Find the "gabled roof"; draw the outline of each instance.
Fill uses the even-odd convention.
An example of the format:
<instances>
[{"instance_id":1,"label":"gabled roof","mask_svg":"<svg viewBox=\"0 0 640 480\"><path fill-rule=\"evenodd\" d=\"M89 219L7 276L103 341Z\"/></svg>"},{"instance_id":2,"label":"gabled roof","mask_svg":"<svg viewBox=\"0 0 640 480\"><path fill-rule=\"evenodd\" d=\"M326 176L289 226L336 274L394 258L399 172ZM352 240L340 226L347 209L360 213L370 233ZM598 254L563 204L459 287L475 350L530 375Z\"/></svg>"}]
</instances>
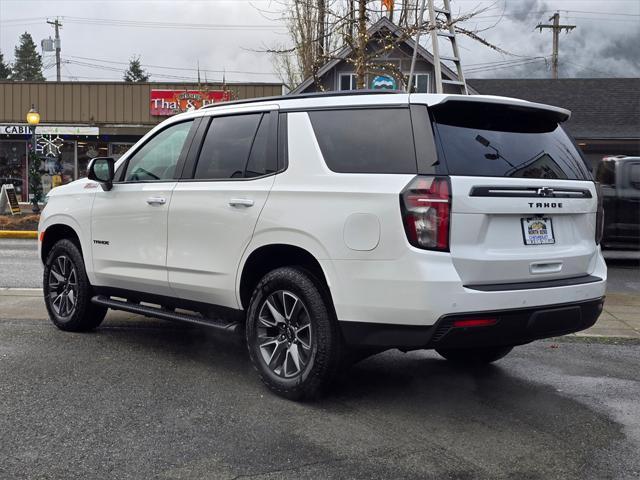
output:
<instances>
[{"instance_id":1,"label":"gabled roof","mask_svg":"<svg viewBox=\"0 0 640 480\"><path fill-rule=\"evenodd\" d=\"M640 78L573 78L564 79L467 79L468 84L472 86L481 94L513 97L566 108L572 112L571 118L566 124L567 130L577 139L640 139Z\"/></svg>"},{"instance_id":2,"label":"gabled roof","mask_svg":"<svg viewBox=\"0 0 640 480\"><path fill-rule=\"evenodd\" d=\"M317 75L318 78L322 77L340 63L349 57L352 52L352 48L346 45L335 54L335 58L329 61L318 70ZM387 18L387 17L383 17L370 27L367 32L369 38L373 38L374 35L384 29L388 30L399 38L402 29ZM301 93L309 87L314 81L314 77L308 77L290 93L295 94ZM434 56L419 44L417 51L420 56L427 61L432 64L434 63ZM442 64L442 71L443 75L452 80L457 80L457 75L450 69L446 65ZM408 38L404 42L412 51L416 42L413 38Z\"/></svg>"}]
</instances>

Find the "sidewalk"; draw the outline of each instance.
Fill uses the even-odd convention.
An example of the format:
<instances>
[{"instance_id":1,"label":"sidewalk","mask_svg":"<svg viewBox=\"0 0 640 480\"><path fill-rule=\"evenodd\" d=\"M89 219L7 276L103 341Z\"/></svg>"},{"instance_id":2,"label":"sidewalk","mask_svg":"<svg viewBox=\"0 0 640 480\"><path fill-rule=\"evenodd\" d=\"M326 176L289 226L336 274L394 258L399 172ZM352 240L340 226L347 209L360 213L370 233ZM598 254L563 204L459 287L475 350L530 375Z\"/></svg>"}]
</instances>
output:
<instances>
[{"instance_id":1,"label":"sidewalk","mask_svg":"<svg viewBox=\"0 0 640 480\"><path fill-rule=\"evenodd\" d=\"M612 337L640 339L640 295L632 294L612 293L607 295L604 311L595 325L591 328L573 335L581 337ZM47 314L42 297L42 291L38 289L18 289L0 288L0 320L40 319L47 320ZM142 320L144 317L124 312L117 312L111 311L107 318L114 320Z\"/></svg>"}]
</instances>

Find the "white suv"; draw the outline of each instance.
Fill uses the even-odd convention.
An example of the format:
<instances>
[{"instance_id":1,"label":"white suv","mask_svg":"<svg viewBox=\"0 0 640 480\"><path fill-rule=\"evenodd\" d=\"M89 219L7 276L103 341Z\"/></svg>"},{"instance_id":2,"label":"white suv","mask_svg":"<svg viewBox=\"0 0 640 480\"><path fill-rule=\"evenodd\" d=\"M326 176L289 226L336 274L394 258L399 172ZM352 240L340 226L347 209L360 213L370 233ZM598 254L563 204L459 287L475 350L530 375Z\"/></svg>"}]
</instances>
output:
<instances>
[{"instance_id":1,"label":"white suv","mask_svg":"<svg viewBox=\"0 0 640 480\"><path fill-rule=\"evenodd\" d=\"M216 105L172 117L153 129L116 163L110 158L93 159L87 177L51 191L40 221L40 253L44 266L45 302L52 321L63 330L80 331L98 327L109 308L166 319L198 323L229 332L244 332L250 356L263 381L273 390L290 398L314 397L329 383L344 362L391 348L406 350L432 348L449 360L472 363L496 361L516 346L538 339L578 331L593 325L602 309L607 271L598 245L602 222L598 191L576 146L560 126L571 113L559 108L503 97L354 92L262 99Z\"/></svg>"}]
</instances>

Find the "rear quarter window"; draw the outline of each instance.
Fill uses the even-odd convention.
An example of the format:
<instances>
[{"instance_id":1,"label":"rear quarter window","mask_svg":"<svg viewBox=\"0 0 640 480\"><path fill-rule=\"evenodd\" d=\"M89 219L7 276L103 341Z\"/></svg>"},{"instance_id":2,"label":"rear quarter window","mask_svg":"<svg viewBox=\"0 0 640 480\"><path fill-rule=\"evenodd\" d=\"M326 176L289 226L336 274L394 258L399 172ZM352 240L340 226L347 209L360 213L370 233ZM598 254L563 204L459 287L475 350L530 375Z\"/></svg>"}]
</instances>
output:
<instances>
[{"instance_id":1,"label":"rear quarter window","mask_svg":"<svg viewBox=\"0 0 640 480\"><path fill-rule=\"evenodd\" d=\"M408 108L367 108L363 109L323 110L308 112L317 140L328 168L335 172L344 173L414 174L417 172L416 159L410 113Z\"/></svg>"},{"instance_id":2,"label":"rear quarter window","mask_svg":"<svg viewBox=\"0 0 640 480\"><path fill-rule=\"evenodd\" d=\"M501 105L470 102L448 102L431 109L434 130L440 157L444 158L448 173L454 175L581 180L590 180L591 176L578 149L560 125L558 115L550 111Z\"/></svg>"}]
</instances>

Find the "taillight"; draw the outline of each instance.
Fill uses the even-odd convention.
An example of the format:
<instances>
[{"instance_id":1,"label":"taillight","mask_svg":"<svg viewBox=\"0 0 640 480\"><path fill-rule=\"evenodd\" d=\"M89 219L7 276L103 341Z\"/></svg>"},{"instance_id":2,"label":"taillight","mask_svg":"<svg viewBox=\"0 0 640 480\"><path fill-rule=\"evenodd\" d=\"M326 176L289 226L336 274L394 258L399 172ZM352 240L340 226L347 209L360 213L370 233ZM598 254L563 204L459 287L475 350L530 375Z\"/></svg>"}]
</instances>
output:
<instances>
[{"instance_id":1,"label":"taillight","mask_svg":"<svg viewBox=\"0 0 640 480\"><path fill-rule=\"evenodd\" d=\"M596 244L600 244L603 236L604 222L604 216L603 197L602 188L600 183L596 183L597 203L596 223L595 234L595 240Z\"/></svg>"},{"instance_id":2,"label":"taillight","mask_svg":"<svg viewBox=\"0 0 640 480\"><path fill-rule=\"evenodd\" d=\"M401 206L405 230L409 243L418 248L443 251L449 251L450 197L450 185L448 177L424 176L418 176L409 183L401 193Z\"/></svg>"}]
</instances>

